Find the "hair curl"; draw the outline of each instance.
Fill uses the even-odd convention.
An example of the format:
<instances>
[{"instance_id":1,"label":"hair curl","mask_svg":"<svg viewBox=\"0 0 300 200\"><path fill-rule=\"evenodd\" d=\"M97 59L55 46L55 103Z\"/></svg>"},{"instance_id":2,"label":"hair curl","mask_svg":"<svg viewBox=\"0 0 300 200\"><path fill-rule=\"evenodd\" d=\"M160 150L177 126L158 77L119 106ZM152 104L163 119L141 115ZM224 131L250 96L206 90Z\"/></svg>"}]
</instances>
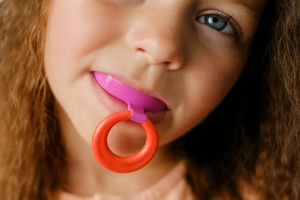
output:
<instances>
[{"instance_id":1,"label":"hair curl","mask_svg":"<svg viewBox=\"0 0 300 200\"><path fill-rule=\"evenodd\" d=\"M237 83L224 100L206 120L187 134L173 143L173 150L180 153L184 150L188 165L187 179L198 199L213 199L226 193L233 199L240 198L238 187L240 180L246 181L259 192L261 199L288 200L300 199L300 159L299 114L300 84L299 80L300 46L300 2L293 0L270 0L266 8L254 39L252 52L241 76ZM63 147L55 113L55 100L48 85L43 65L43 53L49 0L4 0L0 5L0 189L1 199L15 200L53 199L53 192L60 187L65 161Z\"/></svg>"},{"instance_id":2,"label":"hair curl","mask_svg":"<svg viewBox=\"0 0 300 200\"><path fill-rule=\"evenodd\" d=\"M0 163L0 189L1 199L9 200L22 199L26 200L51 199L52 191L59 186L61 171L63 164L62 154L63 148L60 142L60 136L55 114L55 101L48 85L43 67L43 54L47 14L48 0L31 0L27 1L13 0L5 1L0 4L0 118L1 156Z\"/></svg>"}]
</instances>

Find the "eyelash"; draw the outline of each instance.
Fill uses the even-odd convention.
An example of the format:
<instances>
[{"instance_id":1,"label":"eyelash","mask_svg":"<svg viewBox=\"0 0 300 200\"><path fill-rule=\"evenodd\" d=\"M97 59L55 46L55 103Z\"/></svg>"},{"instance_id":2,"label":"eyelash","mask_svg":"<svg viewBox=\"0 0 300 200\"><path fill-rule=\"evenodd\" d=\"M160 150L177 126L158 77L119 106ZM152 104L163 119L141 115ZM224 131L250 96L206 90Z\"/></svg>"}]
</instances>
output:
<instances>
[{"instance_id":1,"label":"eyelash","mask_svg":"<svg viewBox=\"0 0 300 200\"><path fill-rule=\"evenodd\" d=\"M204 15L202 15L202 16L211 15L215 15L222 18L228 22L233 28L235 32L235 35L232 36L238 39L240 39L242 35L242 33L241 29L237 23L236 22L232 22L231 18L233 17L232 15L230 16L226 15L222 13L218 12L215 13L211 12L212 13L208 13ZM201 17L201 16L197 16L196 18ZM229 34L223 33L224 34L228 35Z\"/></svg>"}]
</instances>

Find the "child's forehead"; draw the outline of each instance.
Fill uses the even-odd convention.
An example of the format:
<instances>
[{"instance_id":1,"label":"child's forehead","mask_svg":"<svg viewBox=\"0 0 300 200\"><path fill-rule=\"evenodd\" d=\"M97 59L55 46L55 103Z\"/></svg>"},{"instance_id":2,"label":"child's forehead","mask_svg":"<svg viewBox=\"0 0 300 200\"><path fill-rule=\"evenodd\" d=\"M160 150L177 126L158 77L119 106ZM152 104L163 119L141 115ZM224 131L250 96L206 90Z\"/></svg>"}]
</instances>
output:
<instances>
[{"instance_id":1,"label":"child's forehead","mask_svg":"<svg viewBox=\"0 0 300 200\"><path fill-rule=\"evenodd\" d=\"M264 7L268 0L224 0L235 4L237 4L241 6L254 13L260 14L262 11Z\"/></svg>"},{"instance_id":2,"label":"child's forehead","mask_svg":"<svg viewBox=\"0 0 300 200\"><path fill-rule=\"evenodd\" d=\"M244 8L244 9L256 14L259 15L261 14L265 5L268 0L190 0L190 2L194 2L193 1L201 4L202 3L212 2L217 5L217 4L221 3L228 4L235 4L240 6ZM108 0L111 2L120 4L124 4L137 5L145 2L145 0ZM176 2L177 1L179 3L181 2L177 0L174 1ZM0 2L2 1L4 0L0 0Z\"/></svg>"},{"instance_id":3,"label":"child's forehead","mask_svg":"<svg viewBox=\"0 0 300 200\"><path fill-rule=\"evenodd\" d=\"M213 0L213 1L215 5L222 4L236 5L243 8L245 10L256 15L260 15L262 12L265 6L268 1L269 0ZM213 2L210 0L196 0L200 3L209 2Z\"/></svg>"},{"instance_id":4,"label":"child's forehead","mask_svg":"<svg viewBox=\"0 0 300 200\"><path fill-rule=\"evenodd\" d=\"M209 2L212 3L212 2L216 5L221 3L224 4L233 4L238 5L251 12L259 15L262 11L268 1L269 0L212 0L190 0L190 2L196 2L200 4ZM108 1L113 3L120 4L124 4L137 5L145 2L145 0L110 0ZM5 0L0 0L0 3L4 1ZM175 2L177 1L178 3L181 1L175 0Z\"/></svg>"},{"instance_id":5,"label":"child's forehead","mask_svg":"<svg viewBox=\"0 0 300 200\"><path fill-rule=\"evenodd\" d=\"M244 7L249 10L254 11L252 12L257 12L257 8L259 5L260 4L256 2L259 2L256 0L224 0L235 4L238 4ZM264 1L259 1L261 2L262 2Z\"/></svg>"}]
</instances>

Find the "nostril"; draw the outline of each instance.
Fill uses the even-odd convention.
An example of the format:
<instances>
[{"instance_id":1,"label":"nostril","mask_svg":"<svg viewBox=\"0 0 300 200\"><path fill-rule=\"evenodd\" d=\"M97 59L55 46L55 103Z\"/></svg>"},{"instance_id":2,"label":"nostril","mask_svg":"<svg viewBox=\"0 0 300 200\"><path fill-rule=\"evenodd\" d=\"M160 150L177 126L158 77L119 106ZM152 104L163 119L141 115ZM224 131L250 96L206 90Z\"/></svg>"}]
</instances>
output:
<instances>
[{"instance_id":1,"label":"nostril","mask_svg":"<svg viewBox=\"0 0 300 200\"><path fill-rule=\"evenodd\" d=\"M145 50L141 48L138 48L137 51L145 52Z\"/></svg>"}]
</instances>

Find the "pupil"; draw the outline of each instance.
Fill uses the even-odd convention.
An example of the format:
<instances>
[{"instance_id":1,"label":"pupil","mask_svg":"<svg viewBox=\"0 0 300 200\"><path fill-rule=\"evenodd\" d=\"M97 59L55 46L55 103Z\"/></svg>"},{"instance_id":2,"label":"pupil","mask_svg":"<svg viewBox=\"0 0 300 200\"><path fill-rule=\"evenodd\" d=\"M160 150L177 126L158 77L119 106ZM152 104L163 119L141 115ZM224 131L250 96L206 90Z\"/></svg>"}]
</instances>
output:
<instances>
[{"instance_id":1,"label":"pupil","mask_svg":"<svg viewBox=\"0 0 300 200\"><path fill-rule=\"evenodd\" d=\"M214 17L213 20L214 23L217 23L218 22L218 18L216 17Z\"/></svg>"}]
</instances>

